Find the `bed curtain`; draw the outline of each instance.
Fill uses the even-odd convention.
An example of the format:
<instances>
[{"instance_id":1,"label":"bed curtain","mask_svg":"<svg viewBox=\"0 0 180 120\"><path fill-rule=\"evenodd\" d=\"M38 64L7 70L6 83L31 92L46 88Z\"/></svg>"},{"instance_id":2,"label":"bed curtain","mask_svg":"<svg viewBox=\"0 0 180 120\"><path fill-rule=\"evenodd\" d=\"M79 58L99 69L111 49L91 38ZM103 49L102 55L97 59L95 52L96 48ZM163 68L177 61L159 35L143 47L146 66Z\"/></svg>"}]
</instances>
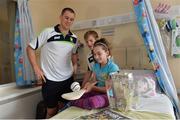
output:
<instances>
[{"instance_id":1,"label":"bed curtain","mask_svg":"<svg viewBox=\"0 0 180 120\"><path fill-rule=\"evenodd\" d=\"M172 75L168 65L167 58L165 50L160 33L159 28L155 19L153 12L152 6L150 2L150 0L132 0L133 2L134 9L138 26L139 30L144 41L145 47L146 45L146 50L147 52L154 69L155 74L158 80L159 85L162 91L163 92L169 97L173 105L175 112L176 118L180 119L180 111L179 100L178 98L176 89Z\"/></svg>"}]
</instances>

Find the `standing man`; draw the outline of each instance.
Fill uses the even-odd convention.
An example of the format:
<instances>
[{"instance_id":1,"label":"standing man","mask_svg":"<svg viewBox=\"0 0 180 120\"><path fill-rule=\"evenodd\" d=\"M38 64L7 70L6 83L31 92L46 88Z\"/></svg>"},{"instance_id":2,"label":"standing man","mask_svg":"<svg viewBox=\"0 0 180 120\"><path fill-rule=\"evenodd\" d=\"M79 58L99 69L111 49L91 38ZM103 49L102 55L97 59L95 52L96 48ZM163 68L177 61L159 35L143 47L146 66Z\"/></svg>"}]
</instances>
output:
<instances>
[{"instance_id":1,"label":"standing man","mask_svg":"<svg viewBox=\"0 0 180 120\"><path fill-rule=\"evenodd\" d=\"M73 9L69 8L64 8L61 12L61 14L59 18L60 20L60 24L56 25L55 27L47 28L41 32L39 36L37 38L30 42L28 48L27 46L27 51L28 57L37 78L44 81L44 83L42 87L42 95L44 100L47 105L47 113L46 118L49 118L53 116L57 113L58 107L58 101L63 102L63 103L68 102L60 96L64 93L71 92L70 86L73 81L73 73L76 73L77 65L77 38L70 30L75 18L75 13ZM41 46L41 57L40 62L41 66L38 65L36 60L35 51L36 49L40 48Z\"/></svg>"}]
</instances>

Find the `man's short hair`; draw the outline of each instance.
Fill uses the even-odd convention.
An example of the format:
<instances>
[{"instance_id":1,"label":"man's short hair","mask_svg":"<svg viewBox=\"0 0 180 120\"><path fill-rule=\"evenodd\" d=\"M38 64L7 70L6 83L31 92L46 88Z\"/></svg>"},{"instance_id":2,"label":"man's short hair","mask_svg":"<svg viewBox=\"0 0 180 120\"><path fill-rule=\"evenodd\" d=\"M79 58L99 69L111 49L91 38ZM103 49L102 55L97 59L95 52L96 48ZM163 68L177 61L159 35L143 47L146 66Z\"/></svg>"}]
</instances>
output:
<instances>
[{"instance_id":1,"label":"man's short hair","mask_svg":"<svg viewBox=\"0 0 180 120\"><path fill-rule=\"evenodd\" d=\"M65 8L61 11L61 15L62 15L67 11L71 12L71 13L75 14L75 11L71 8L67 7Z\"/></svg>"}]
</instances>

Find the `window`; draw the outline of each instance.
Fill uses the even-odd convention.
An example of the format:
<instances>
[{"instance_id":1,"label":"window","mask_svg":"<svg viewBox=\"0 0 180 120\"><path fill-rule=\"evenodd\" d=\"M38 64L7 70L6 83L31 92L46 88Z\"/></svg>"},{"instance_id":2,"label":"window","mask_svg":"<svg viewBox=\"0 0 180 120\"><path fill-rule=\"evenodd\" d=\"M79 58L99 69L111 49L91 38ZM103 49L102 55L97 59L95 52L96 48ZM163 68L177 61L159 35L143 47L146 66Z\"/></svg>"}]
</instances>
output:
<instances>
[{"instance_id":1,"label":"window","mask_svg":"<svg viewBox=\"0 0 180 120\"><path fill-rule=\"evenodd\" d=\"M14 1L10 0L0 0L0 84L3 84L12 82L15 80L14 73L14 68L13 53L14 43L13 45L14 37L14 32L15 10L16 4Z\"/></svg>"}]
</instances>

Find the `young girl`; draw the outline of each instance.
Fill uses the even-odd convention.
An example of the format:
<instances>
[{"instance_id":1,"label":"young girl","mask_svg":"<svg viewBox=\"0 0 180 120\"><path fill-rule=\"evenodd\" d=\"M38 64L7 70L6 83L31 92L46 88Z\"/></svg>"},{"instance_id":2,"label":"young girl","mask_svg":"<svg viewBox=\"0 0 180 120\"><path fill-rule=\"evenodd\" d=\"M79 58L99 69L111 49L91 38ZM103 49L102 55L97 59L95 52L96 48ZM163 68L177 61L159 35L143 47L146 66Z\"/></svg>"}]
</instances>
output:
<instances>
[{"instance_id":1,"label":"young girl","mask_svg":"<svg viewBox=\"0 0 180 120\"><path fill-rule=\"evenodd\" d=\"M72 105L87 109L100 108L108 106L108 98L106 94L106 92L105 81L110 78L109 77L110 73L119 71L119 67L108 57L111 55L110 48L109 44L106 39L102 38L101 39L96 41L94 44L93 51L93 55L96 61L96 62L93 66L91 77L87 83L85 83L84 87L82 88L86 90L86 94L85 94L78 100L72 101Z\"/></svg>"}]
</instances>

